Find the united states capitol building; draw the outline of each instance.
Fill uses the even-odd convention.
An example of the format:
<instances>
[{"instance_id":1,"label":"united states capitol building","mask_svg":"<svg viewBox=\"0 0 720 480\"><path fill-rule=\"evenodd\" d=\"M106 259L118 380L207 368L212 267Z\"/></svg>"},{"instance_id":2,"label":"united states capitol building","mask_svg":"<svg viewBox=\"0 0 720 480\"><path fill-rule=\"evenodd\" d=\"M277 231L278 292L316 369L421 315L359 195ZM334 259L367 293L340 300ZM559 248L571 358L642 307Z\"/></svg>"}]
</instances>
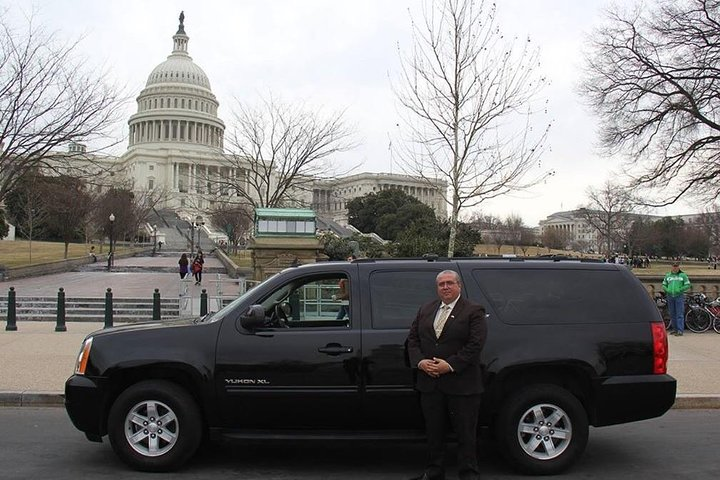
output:
<instances>
[{"instance_id":1,"label":"united states capitol building","mask_svg":"<svg viewBox=\"0 0 720 480\"><path fill-rule=\"evenodd\" d=\"M221 203L238 203L239 192L231 188L219 188L217 184L230 185L250 191L246 180L251 171L249 162L234 157L230 160L224 149L225 124L218 114L219 101L213 93L208 75L189 55L189 37L185 31L184 18L182 13L177 31L172 37L172 50L169 56L149 73L145 87L137 97L137 112L128 118L129 138L127 151L119 157L102 157L92 156L91 163L108 173L114 183L130 184L136 193L163 192L158 208L171 209L187 220L205 214ZM347 202L357 197L391 188L398 188L433 208L438 216L446 218L446 205L439 192L446 189L446 182L439 180L432 185L417 177L387 173L362 173L341 177L315 179L311 188L296 193L295 204L314 209L316 213L343 225L347 224ZM72 143L68 149L73 158L82 157L85 146Z\"/></svg>"}]
</instances>

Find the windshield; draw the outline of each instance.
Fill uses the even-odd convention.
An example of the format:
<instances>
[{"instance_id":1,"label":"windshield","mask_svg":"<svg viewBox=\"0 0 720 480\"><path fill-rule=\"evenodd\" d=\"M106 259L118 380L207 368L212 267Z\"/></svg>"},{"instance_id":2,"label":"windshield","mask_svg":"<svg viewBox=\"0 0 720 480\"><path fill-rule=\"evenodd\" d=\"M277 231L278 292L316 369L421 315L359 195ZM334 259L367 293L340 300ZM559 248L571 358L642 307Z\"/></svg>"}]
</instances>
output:
<instances>
[{"instance_id":1,"label":"windshield","mask_svg":"<svg viewBox=\"0 0 720 480\"><path fill-rule=\"evenodd\" d=\"M232 311L250 295L257 286L261 285L267 282L272 276L256 286L249 289L230 303L215 313L211 312L206 320L210 320L210 316L213 322L222 320L228 313Z\"/></svg>"}]
</instances>

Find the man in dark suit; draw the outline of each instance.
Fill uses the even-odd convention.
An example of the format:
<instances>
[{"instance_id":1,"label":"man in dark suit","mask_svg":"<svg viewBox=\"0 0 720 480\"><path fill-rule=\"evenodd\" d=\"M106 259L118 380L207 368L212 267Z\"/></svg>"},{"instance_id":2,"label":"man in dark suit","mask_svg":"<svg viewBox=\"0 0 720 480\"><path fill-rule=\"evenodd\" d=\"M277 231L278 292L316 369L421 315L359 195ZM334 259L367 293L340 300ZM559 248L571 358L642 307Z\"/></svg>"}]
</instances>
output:
<instances>
[{"instance_id":1,"label":"man in dark suit","mask_svg":"<svg viewBox=\"0 0 720 480\"><path fill-rule=\"evenodd\" d=\"M420 308L408 334L408 350L411 367L418 369L416 387L420 394L428 441L429 461L425 471L417 480L441 480L445 478L444 463L447 423L448 416L458 439L458 472L461 480L479 479L476 447L477 423L481 394L483 390L480 356L487 334L484 308L460 296L462 287L460 278L456 271L446 270L436 276L438 299L424 305Z\"/></svg>"}]
</instances>

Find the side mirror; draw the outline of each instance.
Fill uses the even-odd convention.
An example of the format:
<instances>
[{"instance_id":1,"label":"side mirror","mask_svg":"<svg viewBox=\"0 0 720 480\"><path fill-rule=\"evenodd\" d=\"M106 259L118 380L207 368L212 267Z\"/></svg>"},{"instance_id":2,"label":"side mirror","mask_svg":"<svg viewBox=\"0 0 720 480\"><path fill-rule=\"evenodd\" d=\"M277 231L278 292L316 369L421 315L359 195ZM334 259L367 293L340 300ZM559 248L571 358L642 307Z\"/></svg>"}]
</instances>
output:
<instances>
[{"instance_id":1,"label":"side mirror","mask_svg":"<svg viewBox=\"0 0 720 480\"><path fill-rule=\"evenodd\" d=\"M243 328L249 331L253 331L263 327L265 324L265 312L264 308L260 305L253 305L240 317L240 321Z\"/></svg>"}]
</instances>

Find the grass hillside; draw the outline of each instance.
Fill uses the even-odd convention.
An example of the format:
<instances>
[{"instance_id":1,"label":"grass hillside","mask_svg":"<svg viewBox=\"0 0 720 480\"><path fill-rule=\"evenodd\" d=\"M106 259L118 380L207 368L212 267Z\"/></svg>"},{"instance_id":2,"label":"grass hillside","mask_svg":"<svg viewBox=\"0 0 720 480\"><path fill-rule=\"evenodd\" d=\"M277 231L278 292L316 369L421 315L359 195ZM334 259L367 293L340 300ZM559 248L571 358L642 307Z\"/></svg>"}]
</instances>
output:
<instances>
[{"instance_id":1,"label":"grass hillside","mask_svg":"<svg viewBox=\"0 0 720 480\"><path fill-rule=\"evenodd\" d=\"M0 241L0 265L7 267L13 267L33 265L63 260L65 245L61 242L32 241L32 245L29 241L23 240L17 240L15 241ZM68 258L80 258L88 255L91 246L87 244L71 243L68 247ZM108 251L108 245L102 246L102 253L106 254ZM100 245L95 245L96 254L100 255ZM117 247L118 252L125 249L121 247Z\"/></svg>"},{"instance_id":2,"label":"grass hillside","mask_svg":"<svg viewBox=\"0 0 720 480\"><path fill-rule=\"evenodd\" d=\"M584 258L600 258L596 255L583 254L573 251L554 249L550 249L543 247L530 246L526 248L525 254L521 248L522 247L514 247L510 245L503 245L498 249L497 245L489 244L478 244L474 250L475 254L482 255L514 254L520 256L554 255L563 255Z\"/></svg>"}]
</instances>

